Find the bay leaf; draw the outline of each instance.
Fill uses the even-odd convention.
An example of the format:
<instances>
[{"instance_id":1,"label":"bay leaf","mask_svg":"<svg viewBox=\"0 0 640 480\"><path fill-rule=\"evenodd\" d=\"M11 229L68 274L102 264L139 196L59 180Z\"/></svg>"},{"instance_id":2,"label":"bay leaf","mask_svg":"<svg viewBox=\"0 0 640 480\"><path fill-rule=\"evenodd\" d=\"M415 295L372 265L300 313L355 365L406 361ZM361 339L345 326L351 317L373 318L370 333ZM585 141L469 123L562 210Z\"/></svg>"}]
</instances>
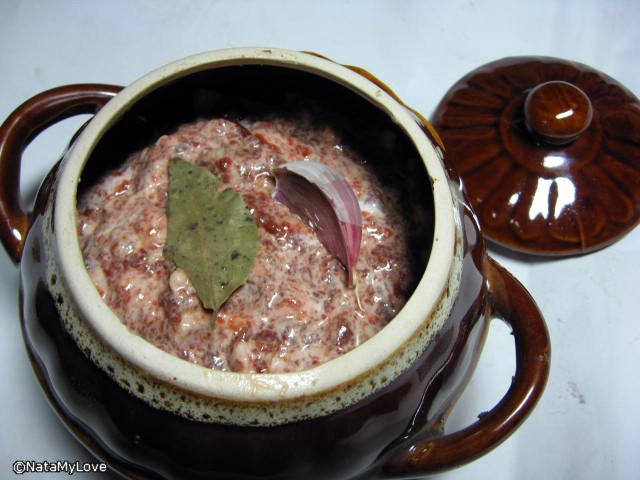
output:
<instances>
[{"instance_id":1,"label":"bay leaf","mask_svg":"<svg viewBox=\"0 0 640 480\"><path fill-rule=\"evenodd\" d=\"M217 190L219 179L207 169L179 159L173 159L169 167L169 193L167 201L167 236L164 252L164 257L185 271L204 307L217 311L237 288L245 283L254 264L259 246L258 229L242 196L232 189Z\"/></svg>"}]
</instances>

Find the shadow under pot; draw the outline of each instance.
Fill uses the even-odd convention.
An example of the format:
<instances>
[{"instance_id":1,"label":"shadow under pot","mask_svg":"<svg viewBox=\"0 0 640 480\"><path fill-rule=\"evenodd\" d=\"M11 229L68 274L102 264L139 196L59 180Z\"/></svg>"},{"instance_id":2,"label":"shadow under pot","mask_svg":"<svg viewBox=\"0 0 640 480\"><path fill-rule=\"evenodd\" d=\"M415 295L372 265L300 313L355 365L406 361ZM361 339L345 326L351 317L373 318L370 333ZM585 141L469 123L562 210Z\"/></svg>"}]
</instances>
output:
<instances>
[{"instance_id":1,"label":"shadow under pot","mask_svg":"<svg viewBox=\"0 0 640 480\"><path fill-rule=\"evenodd\" d=\"M23 337L35 372L54 410L83 445L114 471L128 478L334 478L418 476L437 472L469 462L497 446L526 418L541 394L548 374L549 342L544 320L527 291L508 273L487 256L478 227L455 178L449 177L435 131L376 78L356 67L346 67L314 54L269 49L233 49L200 54L158 69L125 88L104 85L71 85L44 92L21 105L0 128L2 241L8 253L21 267L21 305ZM402 219L403 283L393 291L395 311L366 341L356 342L300 369L278 370L278 362L248 364L229 357L182 358L152 335L125 325L92 271L76 209L106 176L123 171L134 152L149 152L195 125L231 129L254 149L271 148L276 161L287 162L285 144L263 135L266 126L283 121L295 135L305 135L303 125L322 125L312 144L329 156L315 140L325 134L338 141L331 144L374 178L379 191L388 191ZM495 407L468 428L445 435L444 421L473 372L492 317L504 318L513 328L518 363L512 386ZM19 207L19 161L25 145L46 126L76 113L95 113L42 184L33 212L26 213ZM365 245L355 271L362 302L360 316L373 309L366 277L376 265L368 265ZM226 305L216 315L209 313L210 330L224 333L221 317ZM357 198L363 207L364 230L371 226L365 198ZM264 243L269 225L254 217ZM135 211L126 211L132 227L140 226ZM224 155L214 149L205 154L219 161ZM346 274L336 260L335 279ZM173 144L171 155L185 154ZM130 257L113 266L124 269ZM286 270L285 265L271 265L272 270ZM189 157L196 165L203 157ZM328 325L335 319L325 313ZM269 227L277 233L277 221ZM361 189L352 181L357 196Z\"/></svg>"}]
</instances>

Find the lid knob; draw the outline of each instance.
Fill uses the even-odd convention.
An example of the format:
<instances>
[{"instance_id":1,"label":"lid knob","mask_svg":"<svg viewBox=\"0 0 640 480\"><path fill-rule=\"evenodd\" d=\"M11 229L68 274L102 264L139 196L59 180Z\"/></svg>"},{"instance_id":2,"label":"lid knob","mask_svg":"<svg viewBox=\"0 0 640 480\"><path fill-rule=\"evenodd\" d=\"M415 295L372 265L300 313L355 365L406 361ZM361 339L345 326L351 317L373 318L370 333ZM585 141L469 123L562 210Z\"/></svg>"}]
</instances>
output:
<instances>
[{"instance_id":1,"label":"lid knob","mask_svg":"<svg viewBox=\"0 0 640 480\"><path fill-rule=\"evenodd\" d=\"M593 115L593 109L590 101L586 94L579 88L567 82L561 81L550 81L541 84L532 89L527 96L524 107L525 119L527 128L545 142L554 145L562 145L576 140L590 125Z\"/></svg>"}]
</instances>

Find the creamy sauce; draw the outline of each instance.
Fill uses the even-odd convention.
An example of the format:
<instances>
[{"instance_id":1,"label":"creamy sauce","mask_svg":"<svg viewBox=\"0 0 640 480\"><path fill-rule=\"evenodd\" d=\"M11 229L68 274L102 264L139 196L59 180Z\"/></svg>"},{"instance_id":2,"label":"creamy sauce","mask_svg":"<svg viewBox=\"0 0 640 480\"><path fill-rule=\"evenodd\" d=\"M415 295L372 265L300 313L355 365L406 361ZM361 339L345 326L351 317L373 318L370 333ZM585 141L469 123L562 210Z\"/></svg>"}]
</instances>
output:
<instances>
[{"instance_id":1,"label":"creamy sauce","mask_svg":"<svg viewBox=\"0 0 640 480\"><path fill-rule=\"evenodd\" d=\"M287 372L307 369L347 352L377 333L405 303L410 275L406 223L397 208L397 194L382 186L368 166L343 144L331 128L313 126L304 121L279 120L236 123L222 118L183 125L173 134L160 137L155 144L131 156L118 170L109 173L86 191L78 201L78 230L86 267L102 298L130 330L171 354L203 366L238 372ZM167 199L169 160L177 157L207 168L221 180L220 188L232 187L243 196L259 229L260 243L257 259L246 284L236 290L217 313L203 308L185 272L163 258L167 221L164 207ZM363 214L362 246L355 270L362 310L358 304L354 288L348 288L345 267L321 244L313 230L284 205L272 199L274 184L270 169L283 163L306 159L322 162L340 172L352 186Z\"/></svg>"}]
</instances>

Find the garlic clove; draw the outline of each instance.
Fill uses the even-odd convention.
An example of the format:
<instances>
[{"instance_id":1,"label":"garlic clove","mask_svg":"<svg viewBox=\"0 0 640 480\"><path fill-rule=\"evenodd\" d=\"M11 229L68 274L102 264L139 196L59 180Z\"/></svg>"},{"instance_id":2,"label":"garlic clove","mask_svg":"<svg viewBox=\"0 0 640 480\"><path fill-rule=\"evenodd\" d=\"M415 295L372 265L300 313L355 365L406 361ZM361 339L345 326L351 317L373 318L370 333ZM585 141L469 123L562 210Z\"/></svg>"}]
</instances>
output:
<instances>
[{"instance_id":1,"label":"garlic clove","mask_svg":"<svg viewBox=\"0 0 640 480\"><path fill-rule=\"evenodd\" d=\"M284 164L275 170L276 187L273 197L290 208L290 210L302 218L316 233L322 244L341 261L348 271L348 285L354 286L354 271L360 249L362 233L362 217L358 201L350 185L339 172L319 162L305 160Z\"/></svg>"}]
</instances>

